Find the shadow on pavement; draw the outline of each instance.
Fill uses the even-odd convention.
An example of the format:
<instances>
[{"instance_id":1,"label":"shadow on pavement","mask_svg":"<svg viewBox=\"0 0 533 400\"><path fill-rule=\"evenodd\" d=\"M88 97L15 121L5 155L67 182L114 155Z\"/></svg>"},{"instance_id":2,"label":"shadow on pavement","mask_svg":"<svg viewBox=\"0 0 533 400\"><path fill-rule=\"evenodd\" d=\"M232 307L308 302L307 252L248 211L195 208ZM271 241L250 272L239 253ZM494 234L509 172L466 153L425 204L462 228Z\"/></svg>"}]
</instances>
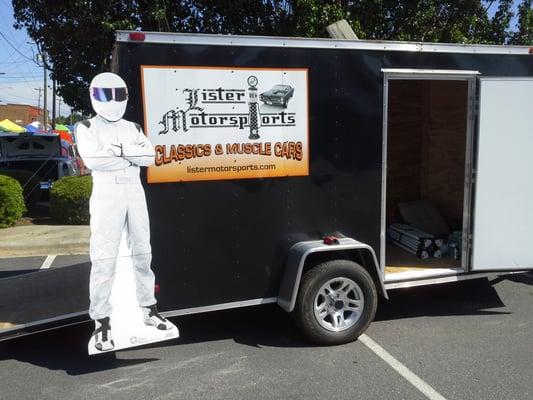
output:
<instances>
[{"instance_id":1,"label":"shadow on pavement","mask_svg":"<svg viewBox=\"0 0 533 400\"><path fill-rule=\"evenodd\" d=\"M0 360L12 359L53 370L63 370L69 375L73 376L114 369L157 361L157 358L121 359L116 357L115 353L111 353L94 356L87 355L87 345L91 329L88 323L82 324L26 336L0 343Z\"/></svg>"},{"instance_id":2,"label":"shadow on pavement","mask_svg":"<svg viewBox=\"0 0 533 400\"><path fill-rule=\"evenodd\" d=\"M4 270L0 270L0 279L2 279L16 276L21 275L29 274L30 273L39 272L39 267L34 267L36 268L26 269L22 269Z\"/></svg>"},{"instance_id":3,"label":"shadow on pavement","mask_svg":"<svg viewBox=\"0 0 533 400\"><path fill-rule=\"evenodd\" d=\"M389 291L389 300L381 300L374 320L379 321L426 316L436 316L510 314L507 312L493 309L505 307L493 285L486 278L467 281L394 290Z\"/></svg>"},{"instance_id":4,"label":"shadow on pavement","mask_svg":"<svg viewBox=\"0 0 533 400\"><path fill-rule=\"evenodd\" d=\"M199 343L218 340L231 339L240 344L256 347L307 347L312 346L304 340L292 324L290 316L274 305L235 310L231 310L171 318L179 326L181 338L141 347L145 349L155 348L172 347L185 344ZM129 350L123 350L115 353L93 356L87 355L87 343L92 330L91 322L21 337L0 343L0 360L12 359L53 370L63 370L69 375L79 375L157 361L159 358L121 359L121 355Z\"/></svg>"},{"instance_id":5,"label":"shadow on pavement","mask_svg":"<svg viewBox=\"0 0 533 400\"><path fill-rule=\"evenodd\" d=\"M0 280L0 322L7 322L14 325L22 325L55 317L79 312L88 309L89 297L89 285L90 263L78 263L65 268L55 268L44 270L39 270L29 274L8 277Z\"/></svg>"},{"instance_id":6,"label":"shadow on pavement","mask_svg":"<svg viewBox=\"0 0 533 400\"><path fill-rule=\"evenodd\" d=\"M507 275L500 276L492 280L490 283L494 285L503 281L508 281L525 284L526 285L533 286L533 272L526 272L528 273L523 273Z\"/></svg>"},{"instance_id":7,"label":"shadow on pavement","mask_svg":"<svg viewBox=\"0 0 533 400\"><path fill-rule=\"evenodd\" d=\"M264 347L300 348L313 347L299 331L293 322L291 316L274 304L171 318L180 330L181 336L179 340L156 344L151 347L174 346L178 344L190 344L229 339L241 344L259 348ZM501 307L505 307L496 290L486 278L477 280L391 291L389 301L381 300L375 320L392 320L424 316L444 316L509 314Z\"/></svg>"},{"instance_id":8,"label":"shadow on pavement","mask_svg":"<svg viewBox=\"0 0 533 400\"><path fill-rule=\"evenodd\" d=\"M293 322L291 316L274 304L259 306L201 314L192 315L173 319L178 326L182 335L178 341L183 344L204 342L225 339L232 339L237 343L258 348L265 347L283 347L287 348L304 347L313 347L300 333Z\"/></svg>"}]
</instances>

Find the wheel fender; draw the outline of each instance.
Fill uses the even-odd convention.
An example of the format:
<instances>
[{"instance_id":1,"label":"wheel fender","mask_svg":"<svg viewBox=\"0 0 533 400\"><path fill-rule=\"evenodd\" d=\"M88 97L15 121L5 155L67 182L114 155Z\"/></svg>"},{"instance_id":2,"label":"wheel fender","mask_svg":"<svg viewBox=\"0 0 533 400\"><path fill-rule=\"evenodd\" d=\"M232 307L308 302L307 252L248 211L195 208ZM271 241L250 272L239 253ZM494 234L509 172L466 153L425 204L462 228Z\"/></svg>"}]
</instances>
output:
<instances>
[{"instance_id":1,"label":"wheel fender","mask_svg":"<svg viewBox=\"0 0 533 400\"><path fill-rule=\"evenodd\" d=\"M336 253L341 251L358 250L368 253L373 261L370 267L374 269L373 277L378 277L376 284L377 290L386 298L388 298L377 259L374 251L371 246L351 238L339 238L337 244L325 244L322 240L312 241L305 241L296 243L289 249L285 272L281 284L277 302L279 306L289 313L294 310L299 287L306 259L310 254L320 252L324 253Z\"/></svg>"}]
</instances>

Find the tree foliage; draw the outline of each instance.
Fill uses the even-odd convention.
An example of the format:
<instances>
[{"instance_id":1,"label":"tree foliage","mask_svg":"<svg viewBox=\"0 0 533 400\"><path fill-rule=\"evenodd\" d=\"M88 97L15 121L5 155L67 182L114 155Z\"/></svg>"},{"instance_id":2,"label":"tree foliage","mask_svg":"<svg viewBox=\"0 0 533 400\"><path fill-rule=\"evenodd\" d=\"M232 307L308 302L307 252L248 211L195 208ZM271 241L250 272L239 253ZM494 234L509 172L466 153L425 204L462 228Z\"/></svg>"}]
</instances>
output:
<instances>
[{"instance_id":1,"label":"tree foliage","mask_svg":"<svg viewBox=\"0 0 533 400\"><path fill-rule=\"evenodd\" d=\"M72 176L64 177L55 182L50 193L50 206L51 212L55 220L59 223L73 225L84 224L88 224L90 220L89 207L90 198L92 190L92 175L85 175L83 176Z\"/></svg>"},{"instance_id":2,"label":"tree foliage","mask_svg":"<svg viewBox=\"0 0 533 400\"><path fill-rule=\"evenodd\" d=\"M335 0L137 0L130 1L109 0L13 0L15 27L27 29L29 34L48 55L49 63L53 65L52 75L60 84L59 92L66 102L77 110L87 113L91 110L86 90L91 78L97 73L108 69L115 31L119 29L157 31L316 37L326 36L326 26L342 18L347 20L361 39L424 41L433 42L512 44L533 44L533 21L532 0L519 0L517 29L511 25L513 0L486 1L474 0L451 1L435 0L361 0L357 1Z\"/></svg>"},{"instance_id":3,"label":"tree foliage","mask_svg":"<svg viewBox=\"0 0 533 400\"><path fill-rule=\"evenodd\" d=\"M56 119L56 124L62 124L66 125L73 124L87 118L87 117L79 113L75 112L67 116L58 116Z\"/></svg>"},{"instance_id":4,"label":"tree foliage","mask_svg":"<svg viewBox=\"0 0 533 400\"><path fill-rule=\"evenodd\" d=\"M0 228L5 228L14 225L19 220L26 210L24 199L23 190L18 181L14 178L0 174Z\"/></svg>"},{"instance_id":5,"label":"tree foliage","mask_svg":"<svg viewBox=\"0 0 533 400\"><path fill-rule=\"evenodd\" d=\"M518 27L517 31L511 34L510 42L513 44L518 44L533 45L533 0L525 0L518 6Z\"/></svg>"}]
</instances>

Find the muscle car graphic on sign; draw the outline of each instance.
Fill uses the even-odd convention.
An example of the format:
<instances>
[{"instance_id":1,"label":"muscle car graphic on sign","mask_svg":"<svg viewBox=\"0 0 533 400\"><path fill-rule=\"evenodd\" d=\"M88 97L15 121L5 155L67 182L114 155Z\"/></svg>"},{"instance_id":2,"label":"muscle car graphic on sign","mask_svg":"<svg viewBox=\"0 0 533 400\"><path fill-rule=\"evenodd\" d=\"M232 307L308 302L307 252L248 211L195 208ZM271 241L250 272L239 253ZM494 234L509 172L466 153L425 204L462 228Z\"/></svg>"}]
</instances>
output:
<instances>
[{"instance_id":1,"label":"muscle car graphic on sign","mask_svg":"<svg viewBox=\"0 0 533 400\"><path fill-rule=\"evenodd\" d=\"M290 99L291 99L294 93L294 88L288 85L283 85L279 84L281 85L276 85L269 90L260 94L260 100L266 104L276 106L280 106L286 108Z\"/></svg>"}]
</instances>

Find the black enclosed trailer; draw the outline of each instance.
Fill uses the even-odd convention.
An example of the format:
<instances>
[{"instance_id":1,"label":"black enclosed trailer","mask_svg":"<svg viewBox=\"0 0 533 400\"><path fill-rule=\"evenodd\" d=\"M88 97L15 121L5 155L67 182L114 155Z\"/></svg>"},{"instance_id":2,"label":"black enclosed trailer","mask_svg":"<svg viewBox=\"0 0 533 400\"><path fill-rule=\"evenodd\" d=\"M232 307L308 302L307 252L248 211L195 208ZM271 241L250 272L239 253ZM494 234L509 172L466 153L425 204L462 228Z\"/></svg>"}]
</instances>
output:
<instances>
[{"instance_id":1,"label":"black enclosed trailer","mask_svg":"<svg viewBox=\"0 0 533 400\"><path fill-rule=\"evenodd\" d=\"M533 255L528 246L533 236L533 179L533 156L533 53L528 47L468 45L131 32L120 31L113 52L112 69L127 81L130 100L125 118L139 123L156 148L156 162L143 177L150 216L154 268L160 288L158 302L166 317L276 302L286 311L295 313L300 326L313 341L332 344L356 339L372 320L379 295L386 297L390 289L461 280L532 269ZM86 285L88 265L57 274L57 280L45 279L45 272L11 278L10 287L41 281L53 285L60 281L63 298L72 296L72 305L24 319L23 313L9 312L24 303L12 288L0 319L14 324L1 333L6 338L45 327L86 319L86 291L64 293L69 284ZM387 237L388 226L407 222L430 235ZM423 260L416 253L425 239L440 244ZM51 290L42 290L41 297L57 295Z\"/></svg>"}]
</instances>

